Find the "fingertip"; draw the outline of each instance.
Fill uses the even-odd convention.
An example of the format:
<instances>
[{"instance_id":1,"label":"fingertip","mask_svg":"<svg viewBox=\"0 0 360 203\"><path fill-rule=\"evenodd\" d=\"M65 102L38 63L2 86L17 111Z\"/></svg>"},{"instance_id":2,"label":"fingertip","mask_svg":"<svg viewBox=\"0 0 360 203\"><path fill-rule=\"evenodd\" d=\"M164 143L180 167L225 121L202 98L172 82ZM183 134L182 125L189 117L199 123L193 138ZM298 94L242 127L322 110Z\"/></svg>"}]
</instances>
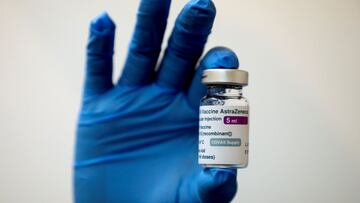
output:
<instances>
[{"instance_id":1,"label":"fingertip","mask_svg":"<svg viewBox=\"0 0 360 203\"><path fill-rule=\"evenodd\" d=\"M215 47L208 51L208 52L204 57L200 65L202 68L207 69L221 68L226 69L235 69L239 67L240 63L236 54L234 51L226 47Z\"/></svg>"},{"instance_id":2,"label":"fingertip","mask_svg":"<svg viewBox=\"0 0 360 203\"><path fill-rule=\"evenodd\" d=\"M112 56L114 51L114 47L115 25L109 16L106 12L102 12L102 13L92 20L90 26L90 32L88 41L86 49L87 58L86 59L86 72L84 88L84 99L95 95L99 95L107 91L113 87L112 78Z\"/></svg>"},{"instance_id":3,"label":"fingertip","mask_svg":"<svg viewBox=\"0 0 360 203\"><path fill-rule=\"evenodd\" d=\"M185 32L188 30L192 32L192 34L207 35L210 33L213 23L214 19L216 15L216 10L215 6L211 0L192 0L186 4L183 9L178 18L178 23L176 24L177 28ZM192 27L196 27L198 29L193 30Z\"/></svg>"},{"instance_id":4,"label":"fingertip","mask_svg":"<svg viewBox=\"0 0 360 203\"><path fill-rule=\"evenodd\" d=\"M143 14L148 15L155 14L159 12L163 14L165 13L166 15L169 11L169 7L171 3L171 0L141 0L140 5L138 12L138 14L142 15Z\"/></svg>"},{"instance_id":5,"label":"fingertip","mask_svg":"<svg viewBox=\"0 0 360 203\"><path fill-rule=\"evenodd\" d=\"M215 16L216 12L216 8L214 4L211 0L191 0L185 5L184 9L187 10L191 10L194 12L202 13L211 15Z\"/></svg>"},{"instance_id":6,"label":"fingertip","mask_svg":"<svg viewBox=\"0 0 360 203\"><path fill-rule=\"evenodd\" d=\"M96 17L91 21L91 30L95 32L100 35L106 35L113 34L114 31L116 26L115 25L115 24L109 15L106 11L103 11Z\"/></svg>"},{"instance_id":7,"label":"fingertip","mask_svg":"<svg viewBox=\"0 0 360 203\"><path fill-rule=\"evenodd\" d=\"M90 26L90 32L87 47L87 52L88 56L112 56L113 52L114 45L115 29L115 25L114 23L108 14L104 11L92 20Z\"/></svg>"}]
</instances>

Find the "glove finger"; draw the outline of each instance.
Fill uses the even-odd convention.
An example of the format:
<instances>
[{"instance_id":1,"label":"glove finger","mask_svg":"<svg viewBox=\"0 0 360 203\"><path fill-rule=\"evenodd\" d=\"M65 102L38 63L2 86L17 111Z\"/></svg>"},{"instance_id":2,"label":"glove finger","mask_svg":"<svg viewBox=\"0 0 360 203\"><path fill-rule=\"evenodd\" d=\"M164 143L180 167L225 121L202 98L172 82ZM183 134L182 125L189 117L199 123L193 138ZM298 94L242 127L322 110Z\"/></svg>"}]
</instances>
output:
<instances>
[{"instance_id":1,"label":"glove finger","mask_svg":"<svg viewBox=\"0 0 360 203\"><path fill-rule=\"evenodd\" d=\"M199 67L197 69L187 94L188 94L188 100L190 104L194 109L198 110L199 106L199 102L201 98L205 95L206 91L206 87L201 82L202 77L202 73L204 69L220 68L232 69L230 68L236 68L240 65L237 57L235 53L231 50L227 48L223 47L215 47L208 52L204 57L200 63Z\"/></svg>"},{"instance_id":2,"label":"glove finger","mask_svg":"<svg viewBox=\"0 0 360 203\"><path fill-rule=\"evenodd\" d=\"M159 84L165 86L175 89L181 89L190 82L196 64L203 51L208 35L210 34L216 13L215 6L211 0L192 0L186 5L177 18L176 22L161 64L159 68L158 81Z\"/></svg>"},{"instance_id":3,"label":"glove finger","mask_svg":"<svg viewBox=\"0 0 360 203\"><path fill-rule=\"evenodd\" d=\"M86 72L85 76L84 93L84 98L93 96L101 94L105 92L113 87L112 78L112 71L113 65L112 59L114 43L115 25L107 13L104 12L93 20L92 21L90 27L90 32L87 47Z\"/></svg>"},{"instance_id":4,"label":"glove finger","mask_svg":"<svg viewBox=\"0 0 360 203\"><path fill-rule=\"evenodd\" d=\"M129 51L119 83L121 84L134 85L141 85L149 83L153 79L156 65L159 55L164 34L166 27L171 0L142 0L138 12L136 25L132 39L129 47Z\"/></svg>"},{"instance_id":5,"label":"glove finger","mask_svg":"<svg viewBox=\"0 0 360 203\"><path fill-rule=\"evenodd\" d=\"M236 169L225 169L209 168L205 168L198 176L194 184L196 184L194 194L197 194L197 198L200 199L200 202L212 203L212 202L216 203L223 202L223 203L230 202L234 197L236 193L237 189L237 184L236 179L237 173Z\"/></svg>"}]
</instances>

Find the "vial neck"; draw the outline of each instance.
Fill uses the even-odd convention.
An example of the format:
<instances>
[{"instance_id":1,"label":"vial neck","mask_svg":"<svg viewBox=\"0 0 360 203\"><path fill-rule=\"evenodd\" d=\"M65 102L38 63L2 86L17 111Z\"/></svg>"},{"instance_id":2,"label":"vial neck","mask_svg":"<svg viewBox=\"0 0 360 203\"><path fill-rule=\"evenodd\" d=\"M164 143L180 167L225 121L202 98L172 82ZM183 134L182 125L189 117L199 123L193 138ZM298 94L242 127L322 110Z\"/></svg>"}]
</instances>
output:
<instances>
[{"instance_id":1,"label":"vial neck","mask_svg":"<svg viewBox=\"0 0 360 203\"><path fill-rule=\"evenodd\" d=\"M207 92L208 96L215 96L232 97L242 97L242 86L234 85L209 85L208 88Z\"/></svg>"}]
</instances>

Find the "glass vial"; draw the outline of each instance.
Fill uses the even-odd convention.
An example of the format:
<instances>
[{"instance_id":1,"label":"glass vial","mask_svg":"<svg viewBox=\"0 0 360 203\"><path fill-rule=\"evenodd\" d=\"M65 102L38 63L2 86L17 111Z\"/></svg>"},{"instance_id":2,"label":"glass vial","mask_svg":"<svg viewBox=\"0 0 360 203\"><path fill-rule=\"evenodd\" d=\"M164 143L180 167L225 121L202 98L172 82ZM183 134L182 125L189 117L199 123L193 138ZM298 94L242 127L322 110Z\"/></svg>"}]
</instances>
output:
<instances>
[{"instance_id":1,"label":"glass vial","mask_svg":"<svg viewBox=\"0 0 360 203\"><path fill-rule=\"evenodd\" d=\"M249 129L249 105L247 99L242 96L242 88L248 84L248 72L238 69L207 69L203 73L202 83L208 87L206 96L202 98L200 106L199 137L199 163L205 167L220 168L246 168L248 164Z\"/></svg>"}]
</instances>

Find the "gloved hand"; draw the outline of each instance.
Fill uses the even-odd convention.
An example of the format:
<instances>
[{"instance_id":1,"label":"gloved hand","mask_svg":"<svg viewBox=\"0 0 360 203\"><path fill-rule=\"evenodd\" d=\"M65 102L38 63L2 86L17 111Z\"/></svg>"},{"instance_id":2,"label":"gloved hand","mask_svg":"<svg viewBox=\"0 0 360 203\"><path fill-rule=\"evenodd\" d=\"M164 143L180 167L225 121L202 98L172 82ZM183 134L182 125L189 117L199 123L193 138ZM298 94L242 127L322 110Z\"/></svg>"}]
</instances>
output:
<instances>
[{"instance_id":1,"label":"gloved hand","mask_svg":"<svg viewBox=\"0 0 360 203\"><path fill-rule=\"evenodd\" d=\"M136 203L185 202L230 202L236 192L236 169L205 169L198 165L198 112L200 99L207 90L201 83L201 75L204 68L235 68L239 66L236 55L230 49L218 47L213 49L206 54L195 72L195 67L210 33L215 16L215 8L211 0L192 0L187 4L179 15L164 55L160 62L159 69L155 70L160 52L170 4L170 0L142 0L138 13L137 22L122 76L116 85L112 81L112 61L115 25L107 14L103 13L92 21L87 51L86 74L82 105L77 128L74 170L74 197L76 203L100 203L113 202Z\"/></svg>"}]
</instances>

